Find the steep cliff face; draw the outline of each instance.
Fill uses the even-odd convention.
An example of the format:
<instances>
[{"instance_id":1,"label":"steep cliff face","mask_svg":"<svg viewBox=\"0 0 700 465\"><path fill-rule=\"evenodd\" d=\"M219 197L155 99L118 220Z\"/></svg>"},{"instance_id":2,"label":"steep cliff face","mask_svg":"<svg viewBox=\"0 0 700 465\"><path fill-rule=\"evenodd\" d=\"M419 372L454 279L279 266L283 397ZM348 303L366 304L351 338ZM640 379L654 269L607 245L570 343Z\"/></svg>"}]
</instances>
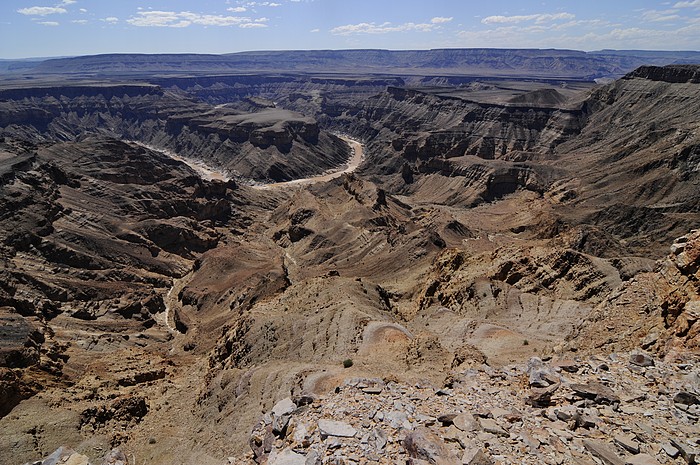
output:
<instances>
[{"instance_id":1,"label":"steep cliff face","mask_svg":"<svg viewBox=\"0 0 700 465\"><path fill-rule=\"evenodd\" d=\"M474 155L486 159L498 159L519 151L536 151L543 154L551 153L554 147L581 128L581 111L574 109L539 107L529 104L520 106L516 103L502 105L479 103L465 99L438 95L424 91L390 87L383 93L344 111L342 116L334 119L333 123L339 125L348 123L350 128L358 130L361 135L368 137L376 135L383 144L388 143L403 158L409 161L436 157L449 158L467 155Z\"/></svg>"},{"instance_id":2,"label":"steep cliff face","mask_svg":"<svg viewBox=\"0 0 700 465\"><path fill-rule=\"evenodd\" d=\"M616 82L595 90L585 104L587 122L580 135L557 147L558 164L569 172L567 181L557 186L558 195L566 196L561 213L568 221L593 223L619 238L629 239L629 245L644 254L650 245L660 254L668 243L698 224L700 200L697 189L700 173L697 168L700 161L700 136L697 131L697 122L700 117L700 85L693 81L699 67L673 67L641 69Z\"/></svg>"},{"instance_id":3,"label":"steep cliff face","mask_svg":"<svg viewBox=\"0 0 700 465\"><path fill-rule=\"evenodd\" d=\"M0 99L5 100L17 100L48 97L73 99L83 97L95 97L99 96L108 100L114 97L118 98L129 97L133 97L145 95L163 95L163 92L159 86L147 84L99 84L88 84L78 85L72 84L53 86L48 85L40 86L22 86L14 88L10 87L4 89L0 89Z\"/></svg>"},{"instance_id":4,"label":"steep cliff face","mask_svg":"<svg viewBox=\"0 0 700 465\"><path fill-rule=\"evenodd\" d=\"M232 229L245 227L246 217L232 209L232 202L238 194L235 182L205 182L186 164L138 145L104 137L82 137L81 141L35 145L4 136L0 145L0 299L0 394L0 419L20 402L40 391L53 388L64 389L68 383L64 364L76 353L98 353L118 340L137 348L145 330L156 340L166 340L169 334L158 327L166 310L163 297L174 279L191 269L193 257L218 245L223 223ZM147 369L132 381L125 379L120 382L137 384L164 377L164 372ZM8 457L7 443L2 443L3 456Z\"/></svg>"},{"instance_id":5,"label":"steep cliff face","mask_svg":"<svg viewBox=\"0 0 700 465\"><path fill-rule=\"evenodd\" d=\"M0 102L0 133L34 141L73 140L87 133L101 134L124 139L133 139L158 147L171 150L183 156L203 160L233 174L262 181L281 181L313 175L342 165L350 155L347 145L335 137L321 130L315 120L294 112L273 108L264 108L252 114L223 108L216 108L161 91L156 86L127 87L97 87L85 90L81 87L29 89L23 93L18 90L8 91L8 100Z\"/></svg>"},{"instance_id":6,"label":"steep cliff face","mask_svg":"<svg viewBox=\"0 0 700 465\"><path fill-rule=\"evenodd\" d=\"M622 79L627 80L639 78L655 81L661 81L671 83L700 83L700 69L695 65L674 65L665 67L653 66L642 66L624 76Z\"/></svg>"},{"instance_id":7,"label":"steep cliff face","mask_svg":"<svg viewBox=\"0 0 700 465\"><path fill-rule=\"evenodd\" d=\"M268 99L279 103L283 108L308 109L328 95L350 94L354 96L370 96L385 90L387 86L401 86L405 84L404 79L397 77L340 76L276 75L239 75L227 76L220 76L152 78L148 81L164 88L183 91L209 103L217 104L237 102L252 96ZM314 112L303 112L308 115Z\"/></svg>"},{"instance_id":8,"label":"steep cliff face","mask_svg":"<svg viewBox=\"0 0 700 465\"><path fill-rule=\"evenodd\" d=\"M585 114L574 104L549 101L538 106L531 97L523 97L525 104L518 101L500 103L478 102L465 96L467 92L449 92L443 88L437 90L388 87L386 91L364 100L355 102L339 99L323 101L319 121L325 126L344 129L366 141L369 163L364 165L363 173L382 180L388 189L408 194L418 192L429 177L434 178L433 191L441 184L452 184L452 193L442 199L430 197L437 202L474 204L499 198L520 188L544 191L551 179L551 169L538 162L553 156L555 147L579 132L585 121Z\"/></svg>"}]
</instances>

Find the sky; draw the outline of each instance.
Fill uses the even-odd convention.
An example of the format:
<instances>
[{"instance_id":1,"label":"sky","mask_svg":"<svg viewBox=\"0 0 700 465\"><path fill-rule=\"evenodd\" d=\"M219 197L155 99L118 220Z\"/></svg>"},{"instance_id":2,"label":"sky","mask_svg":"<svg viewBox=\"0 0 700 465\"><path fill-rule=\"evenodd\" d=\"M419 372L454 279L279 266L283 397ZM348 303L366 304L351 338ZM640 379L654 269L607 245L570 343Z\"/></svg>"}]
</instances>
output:
<instances>
[{"instance_id":1,"label":"sky","mask_svg":"<svg viewBox=\"0 0 700 465\"><path fill-rule=\"evenodd\" d=\"M605 49L700 50L700 0L583 0L536 1L526 0L284 0L260 1L233 0L1 0L0 5L0 59L123 53L227 53L256 50L343 49L359 48L412 49L489 47L494 48L564 48L590 51Z\"/></svg>"}]
</instances>

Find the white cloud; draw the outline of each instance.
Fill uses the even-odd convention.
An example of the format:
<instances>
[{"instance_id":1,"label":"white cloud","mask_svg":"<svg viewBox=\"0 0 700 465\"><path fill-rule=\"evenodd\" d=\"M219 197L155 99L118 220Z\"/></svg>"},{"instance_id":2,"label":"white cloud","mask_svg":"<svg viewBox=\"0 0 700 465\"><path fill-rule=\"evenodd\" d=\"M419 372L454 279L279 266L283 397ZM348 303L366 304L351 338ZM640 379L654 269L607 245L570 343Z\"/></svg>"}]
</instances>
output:
<instances>
[{"instance_id":1,"label":"white cloud","mask_svg":"<svg viewBox=\"0 0 700 465\"><path fill-rule=\"evenodd\" d=\"M82 19L80 20L73 20L70 22L77 24L87 24L88 22L88 20Z\"/></svg>"},{"instance_id":2,"label":"white cloud","mask_svg":"<svg viewBox=\"0 0 700 465\"><path fill-rule=\"evenodd\" d=\"M694 0L692 1L684 1L678 2L672 7L677 8L700 8L700 0Z\"/></svg>"},{"instance_id":3,"label":"white cloud","mask_svg":"<svg viewBox=\"0 0 700 465\"><path fill-rule=\"evenodd\" d=\"M87 13L88 10L84 8L80 8L79 11L82 13Z\"/></svg>"},{"instance_id":4,"label":"white cloud","mask_svg":"<svg viewBox=\"0 0 700 465\"><path fill-rule=\"evenodd\" d=\"M561 23L557 23L546 26L530 26L533 27L538 27L543 30L562 31L583 26L589 30L613 27L614 26L619 26L619 24L615 25L608 21L597 19L591 20L574 20Z\"/></svg>"},{"instance_id":5,"label":"white cloud","mask_svg":"<svg viewBox=\"0 0 700 465\"><path fill-rule=\"evenodd\" d=\"M435 17L431 19L431 23L434 24L439 24L451 22L453 19L453 17Z\"/></svg>"},{"instance_id":6,"label":"white cloud","mask_svg":"<svg viewBox=\"0 0 700 465\"><path fill-rule=\"evenodd\" d=\"M240 7L235 7L227 8L227 11L231 12L236 13L246 12L248 8L239 6Z\"/></svg>"},{"instance_id":7,"label":"white cloud","mask_svg":"<svg viewBox=\"0 0 700 465\"><path fill-rule=\"evenodd\" d=\"M642 19L646 21L655 22L663 22L675 20L682 17L677 14L678 10L672 9L670 10L665 10L661 11L655 10L647 10L642 13Z\"/></svg>"},{"instance_id":8,"label":"white cloud","mask_svg":"<svg viewBox=\"0 0 700 465\"><path fill-rule=\"evenodd\" d=\"M250 28L263 28L267 27L267 25L262 23L245 23L238 26L241 28L247 29Z\"/></svg>"},{"instance_id":9,"label":"white cloud","mask_svg":"<svg viewBox=\"0 0 700 465\"><path fill-rule=\"evenodd\" d=\"M45 16L55 14L62 14L67 12L67 10L59 6L57 7L46 7L34 6L32 7L24 8L17 10L17 12L24 15L39 16Z\"/></svg>"},{"instance_id":10,"label":"white cloud","mask_svg":"<svg viewBox=\"0 0 700 465\"><path fill-rule=\"evenodd\" d=\"M315 33L319 33L320 31L320 29L316 28L311 30L308 32Z\"/></svg>"},{"instance_id":11,"label":"white cloud","mask_svg":"<svg viewBox=\"0 0 700 465\"><path fill-rule=\"evenodd\" d=\"M493 24L518 23L532 21L536 23L542 23L563 20L570 20L575 19L575 15L569 13L561 12L563 13L549 14L516 15L514 16L490 16L485 18L480 21L484 24Z\"/></svg>"},{"instance_id":12,"label":"white cloud","mask_svg":"<svg viewBox=\"0 0 700 465\"><path fill-rule=\"evenodd\" d=\"M62 0L61 3L63 5L68 5L77 3L77 0Z\"/></svg>"},{"instance_id":13,"label":"white cloud","mask_svg":"<svg viewBox=\"0 0 700 465\"><path fill-rule=\"evenodd\" d=\"M183 12L161 11L155 10L153 11L141 11L135 16L127 20L127 23L139 27L171 27L178 28L187 27L191 25L212 26L218 26L222 27L231 26L238 26L242 28L267 27L263 23L269 20L265 18L252 19L248 17L216 15L208 15L189 12Z\"/></svg>"},{"instance_id":14,"label":"white cloud","mask_svg":"<svg viewBox=\"0 0 700 465\"><path fill-rule=\"evenodd\" d=\"M120 20L116 17L107 17L103 19L102 20L102 21L113 24L118 22Z\"/></svg>"},{"instance_id":15,"label":"white cloud","mask_svg":"<svg viewBox=\"0 0 700 465\"><path fill-rule=\"evenodd\" d=\"M55 21L44 21L37 23L39 24L47 26L59 26L59 23Z\"/></svg>"},{"instance_id":16,"label":"white cloud","mask_svg":"<svg viewBox=\"0 0 700 465\"><path fill-rule=\"evenodd\" d=\"M362 23L351 25L347 25L336 27L330 30L331 34L340 35L367 34L381 34L397 32L407 32L411 31L426 32L430 32L436 28L436 24L432 23L415 23L411 22L395 25L389 22L385 22L380 24L373 23Z\"/></svg>"},{"instance_id":17,"label":"white cloud","mask_svg":"<svg viewBox=\"0 0 700 465\"><path fill-rule=\"evenodd\" d=\"M569 28L559 24L549 25L537 25L533 24L525 26L507 25L485 30L465 30L458 33L456 41L448 45L455 47L538 48L563 48L585 50L598 50L608 48L618 49L679 50L697 50L697 39L700 35L700 21L672 30L649 27L625 27L603 20L593 20L589 21L572 21Z\"/></svg>"},{"instance_id":18,"label":"white cloud","mask_svg":"<svg viewBox=\"0 0 700 465\"><path fill-rule=\"evenodd\" d=\"M277 7L282 6L282 4L274 2L270 2L266 1L264 2L250 2L246 3L246 6L254 8L255 7Z\"/></svg>"},{"instance_id":19,"label":"white cloud","mask_svg":"<svg viewBox=\"0 0 700 465\"><path fill-rule=\"evenodd\" d=\"M176 12L156 11L150 11L146 12L140 11L137 16L129 19L126 21L130 24L141 27L156 26L161 27L170 26L181 21Z\"/></svg>"}]
</instances>

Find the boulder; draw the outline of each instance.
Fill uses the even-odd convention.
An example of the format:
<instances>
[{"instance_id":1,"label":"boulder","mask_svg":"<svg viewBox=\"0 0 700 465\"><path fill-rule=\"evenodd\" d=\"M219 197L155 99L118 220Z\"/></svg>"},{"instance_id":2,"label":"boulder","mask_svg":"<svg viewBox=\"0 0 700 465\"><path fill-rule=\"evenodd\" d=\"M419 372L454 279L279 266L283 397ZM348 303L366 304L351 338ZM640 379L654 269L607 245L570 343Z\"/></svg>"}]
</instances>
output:
<instances>
[{"instance_id":1,"label":"boulder","mask_svg":"<svg viewBox=\"0 0 700 465\"><path fill-rule=\"evenodd\" d=\"M700 458L700 451L693 447L688 444L676 439L672 438L670 440L671 445L679 451L680 455L689 465L693 465L698 463L698 458Z\"/></svg>"},{"instance_id":2,"label":"boulder","mask_svg":"<svg viewBox=\"0 0 700 465\"><path fill-rule=\"evenodd\" d=\"M556 384L543 388L539 388L533 387L530 392L527 399L526 398L526 403L534 407L546 407L551 404L551 398L554 393L560 388L560 384Z\"/></svg>"},{"instance_id":3,"label":"boulder","mask_svg":"<svg viewBox=\"0 0 700 465\"><path fill-rule=\"evenodd\" d=\"M69 447L61 446L40 463L43 465L90 465L88 457L78 453Z\"/></svg>"},{"instance_id":4,"label":"boulder","mask_svg":"<svg viewBox=\"0 0 700 465\"><path fill-rule=\"evenodd\" d=\"M467 465L491 465L494 463L492 459L484 453L483 449L479 448L470 448L464 451L462 458L462 464Z\"/></svg>"},{"instance_id":5,"label":"boulder","mask_svg":"<svg viewBox=\"0 0 700 465\"><path fill-rule=\"evenodd\" d=\"M272 422L272 432L277 435L282 435L286 428L289 422L291 414L296 410L296 406L290 397L280 400L273 408L271 412Z\"/></svg>"},{"instance_id":6,"label":"boulder","mask_svg":"<svg viewBox=\"0 0 700 465\"><path fill-rule=\"evenodd\" d=\"M583 398L593 400L597 403L604 404L612 404L620 402L620 398L608 387L601 383L596 381L585 384L571 384L570 387L577 395Z\"/></svg>"},{"instance_id":7,"label":"boulder","mask_svg":"<svg viewBox=\"0 0 700 465\"><path fill-rule=\"evenodd\" d=\"M608 465L624 465L625 461L618 455L610 444L599 440L584 440L583 443L584 447L595 457L599 459L604 463Z\"/></svg>"},{"instance_id":8,"label":"boulder","mask_svg":"<svg viewBox=\"0 0 700 465\"><path fill-rule=\"evenodd\" d=\"M640 450L639 447L639 443L635 439L633 435L625 434L619 434L614 437L614 442L624 449L633 454L639 454Z\"/></svg>"},{"instance_id":9,"label":"boulder","mask_svg":"<svg viewBox=\"0 0 700 465\"><path fill-rule=\"evenodd\" d=\"M275 449L269 455L267 463L269 465L306 465L306 457L293 451L290 449L284 449L283 451L278 453Z\"/></svg>"},{"instance_id":10,"label":"boulder","mask_svg":"<svg viewBox=\"0 0 700 465\"><path fill-rule=\"evenodd\" d=\"M638 454L625 459L625 465L662 465L655 458L650 455L646 454Z\"/></svg>"},{"instance_id":11,"label":"boulder","mask_svg":"<svg viewBox=\"0 0 700 465\"><path fill-rule=\"evenodd\" d=\"M357 433L356 429L347 423L333 420L321 419L318 422L319 431L322 437L334 436L335 437L354 437Z\"/></svg>"},{"instance_id":12,"label":"boulder","mask_svg":"<svg viewBox=\"0 0 700 465\"><path fill-rule=\"evenodd\" d=\"M454 426L460 430L466 432L470 432L477 431L481 429L479 422L471 413L466 412L456 416L453 420Z\"/></svg>"},{"instance_id":13,"label":"boulder","mask_svg":"<svg viewBox=\"0 0 700 465\"><path fill-rule=\"evenodd\" d=\"M120 449L116 448L110 451L103 459L101 465L129 465L128 459Z\"/></svg>"},{"instance_id":14,"label":"boulder","mask_svg":"<svg viewBox=\"0 0 700 465\"><path fill-rule=\"evenodd\" d=\"M486 418L480 421L482 429L486 432L499 436L504 437L508 437L509 433L498 424L495 420Z\"/></svg>"},{"instance_id":15,"label":"boulder","mask_svg":"<svg viewBox=\"0 0 700 465\"><path fill-rule=\"evenodd\" d=\"M689 392L681 391L674 396L673 401L674 403L688 406L693 405L699 404L700 400L697 395Z\"/></svg>"},{"instance_id":16,"label":"boulder","mask_svg":"<svg viewBox=\"0 0 700 465\"><path fill-rule=\"evenodd\" d=\"M639 353L634 353L630 355L630 359L629 360L631 364L636 365L642 367L647 367L654 366L654 361L652 357L644 353L638 352Z\"/></svg>"},{"instance_id":17,"label":"boulder","mask_svg":"<svg viewBox=\"0 0 700 465\"><path fill-rule=\"evenodd\" d=\"M444 442L426 428L420 427L408 434L405 438L402 443L410 458L415 459L422 460L433 465L461 465L461 461L454 456L447 447Z\"/></svg>"},{"instance_id":18,"label":"boulder","mask_svg":"<svg viewBox=\"0 0 700 465\"><path fill-rule=\"evenodd\" d=\"M527 368L527 373L529 376L529 384L534 387L545 388L551 385L557 384L559 382L559 378L557 374L547 366L546 366L542 360L537 357L533 357L528 361Z\"/></svg>"}]
</instances>

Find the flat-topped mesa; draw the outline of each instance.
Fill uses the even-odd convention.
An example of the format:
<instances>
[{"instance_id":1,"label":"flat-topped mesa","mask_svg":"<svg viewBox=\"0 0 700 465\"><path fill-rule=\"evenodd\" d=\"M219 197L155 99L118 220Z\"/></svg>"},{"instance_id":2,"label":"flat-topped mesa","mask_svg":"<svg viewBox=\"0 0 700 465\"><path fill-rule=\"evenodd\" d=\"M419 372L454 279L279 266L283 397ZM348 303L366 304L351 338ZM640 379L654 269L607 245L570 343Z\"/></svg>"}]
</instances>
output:
<instances>
[{"instance_id":1,"label":"flat-topped mesa","mask_svg":"<svg viewBox=\"0 0 700 465\"><path fill-rule=\"evenodd\" d=\"M662 67L654 66L644 66L640 67L623 77L625 79L641 78L656 81L662 81L670 83L700 83L700 65L670 65Z\"/></svg>"},{"instance_id":2,"label":"flat-topped mesa","mask_svg":"<svg viewBox=\"0 0 700 465\"><path fill-rule=\"evenodd\" d=\"M320 131L317 122L313 119L291 111L275 109L270 109L251 114L243 114L223 115L216 118L206 117L189 120L189 124L206 133L215 133L222 137L229 138L237 142L249 141L252 145L263 149L273 145L281 152L288 152L296 136L300 137L303 141L313 144L318 143Z\"/></svg>"}]
</instances>

